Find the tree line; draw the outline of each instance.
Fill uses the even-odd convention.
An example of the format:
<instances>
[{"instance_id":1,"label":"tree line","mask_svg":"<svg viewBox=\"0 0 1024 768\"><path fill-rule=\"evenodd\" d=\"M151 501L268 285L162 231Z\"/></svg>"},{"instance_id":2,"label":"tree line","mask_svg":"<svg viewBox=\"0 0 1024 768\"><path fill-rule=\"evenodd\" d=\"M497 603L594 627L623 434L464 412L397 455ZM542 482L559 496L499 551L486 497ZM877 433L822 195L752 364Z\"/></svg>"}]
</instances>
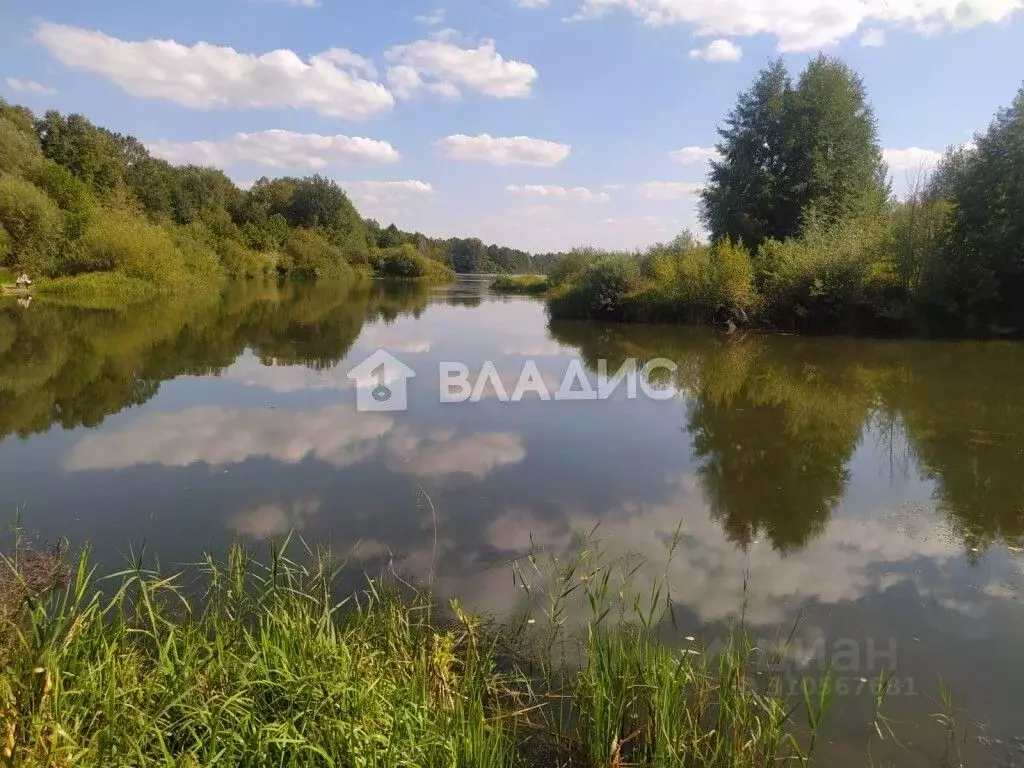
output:
<instances>
[{"instance_id":1,"label":"tree line","mask_svg":"<svg viewBox=\"0 0 1024 768\"><path fill-rule=\"evenodd\" d=\"M589 317L641 322L712 321L758 324L789 330L906 333L1021 334L1024 327L1024 87L971 144L950 149L932 174L921 174L906 197L894 197L879 141L876 120L862 79L841 60L823 55L811 61L795 82L780 59L762 71L726 117L700 204L700 215L712 238L704 244L687 234L639 253L575 252L554 268L555 287L550 294L552 312L558 317Z\"/></svg>"},{"instance_id":2,"label":"tree line","mask_svg":"<svg viewBox=\"0 0 1024 768\"><path fill-rule=\"evenodd\" d=\"M140 140L93 125L85 116L51 111L39 118L29 110L0 100L0 271L24 271L44 281L38 286L54 293L68 293L80 298L133 297L182 288L195 289L225 280L285 275L298 278L340 278L376 273L400 278L451 279L453 272L529 271L534 257L523 251L486 244L477 239L437 239L364 220L338 183L319 175L302 178L262 178L243 191L221 170L194 165L176 165L152 156Z\"/></svg>"}]
</instances>

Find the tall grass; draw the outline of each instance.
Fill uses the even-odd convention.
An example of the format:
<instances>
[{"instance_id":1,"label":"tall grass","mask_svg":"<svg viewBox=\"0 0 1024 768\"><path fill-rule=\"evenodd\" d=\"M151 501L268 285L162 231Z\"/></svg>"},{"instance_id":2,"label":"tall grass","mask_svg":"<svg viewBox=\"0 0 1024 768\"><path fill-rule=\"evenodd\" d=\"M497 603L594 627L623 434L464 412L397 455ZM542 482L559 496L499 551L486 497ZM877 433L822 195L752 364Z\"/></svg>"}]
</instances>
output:
<instances>
[{"instance_id":1,"label":"tall grass","mask_svg":"<svg viewBox=\"0 0 1024 768\"><path fill-rule=\"evenodd\" d=\"M753 647L740 630L717 656L659 643L654 630L671 599L657 586L613 622L610 607L628 590L617 580L624 573L591 552L556 570L550 581L549 622L532 635L489 624L452 601L443 611L425 592L370 579L361 590L338 597L338 562L325 551L304 548L298 561L287 557L287 542L261 561L238 545L221 562L211 557L176 574L162 574L143 567L141 558L125 570L101 578L85 553L74 566L64 564L62 550L40 553L19 548L3 561L0 608L0 736L5 766L123 765L144 766L587 766L763 766L807 764L827 701L790 700L752 676ZM580 636L567 632L563 620L569 601L583 597L591 610Z\"/></svg>"}]
</instances>

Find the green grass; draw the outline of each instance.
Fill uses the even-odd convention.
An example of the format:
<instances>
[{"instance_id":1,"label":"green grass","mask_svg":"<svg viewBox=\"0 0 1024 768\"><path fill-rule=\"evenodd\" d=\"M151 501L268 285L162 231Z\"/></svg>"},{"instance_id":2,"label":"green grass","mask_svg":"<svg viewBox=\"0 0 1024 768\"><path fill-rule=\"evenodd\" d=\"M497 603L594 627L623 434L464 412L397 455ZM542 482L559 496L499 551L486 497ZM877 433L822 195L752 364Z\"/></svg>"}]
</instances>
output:
<instances>
[{"instance_id":1,"label":"green grass","mask_svg":"<svg viewBox=\"0 0 1024 768\"><path fill-rule=\"evenodd\" d=\"M540 295L545 293L550 286L550 279L543 275L499 275L492 283L490 287L494 292Z\"/></svg>"},{"instance_id":2,"label":"green grass","mask_svg":"<svg viewBox=\"0 0 1024 768\"><path fill-rule=\"evenodd\" d=\"M237 545L221 563L209 557L177 574L160 574L136 565L100 579L86 556L65 567L61 551L39 554L22 549L4 560L0 589L0 717L5 766L447 766L486 768L502 766L673 767L806 765L827 700L787 700L752 674L753 647L740 629L716 658L700 651L681 652L657 641L652 630L665 595L658 591L634 600L631 618L608 625L610 608L624 594L615 568L586 552L567 565L551 563L551 579L520 584L525 594L545 599L547 620L529 633L496 626L465 612L455 600L443 610L426 594L404 585L399 592L371 579L362 590L338 599L335 561L328 552L303 550L300 564L273 545L264 563ZM590 605L591 614L578 635L565 632L565 610L574 598Z\"/></svg>"}]
</instances>

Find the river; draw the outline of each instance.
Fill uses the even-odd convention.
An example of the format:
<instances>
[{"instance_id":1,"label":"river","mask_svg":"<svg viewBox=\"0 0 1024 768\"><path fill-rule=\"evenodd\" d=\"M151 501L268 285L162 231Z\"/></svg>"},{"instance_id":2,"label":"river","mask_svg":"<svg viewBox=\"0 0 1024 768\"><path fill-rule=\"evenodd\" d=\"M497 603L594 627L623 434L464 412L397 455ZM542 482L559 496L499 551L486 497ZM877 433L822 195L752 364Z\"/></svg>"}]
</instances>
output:
<instances>
[{"instance_id":1,"label":"river","mask_svg":"<svg viewBox=\"0 0 1024 768\"><path fill-rule=\"evenodd\" d=\"M829 665L841 685L826 746L828 766L864 766L872 704L869 686L884 669L893 669L895 686L885 705L903 746L873 738L872 756L901 765L937 766L951 748L972 765L1017 764L1024 755L1024 669L1019 660L1024 627L1024 345L1014 343L869 340L718 334L707 329L619 326L549 321L542 300L493 296L483 278L463 278L451 285L243 285L215 300L195 298L120 312L0 303L0 509L42 542L66 536L76 550L90 541L100 563L119 567L133 551L171 568L241 537L254 543L292 531L333 545L357 570L398 572L501 618L538 610L513 583L511 561L534 551L564 563L587 537L610 557L642 557L641 580L660 573L670 583L673 623L661 630L672 642L709 642L740 621L767 644L793 632L790 661L812 672ZM488 385L464 402L440 402L440 364L464 363L472 386L489 360L501 387ZM642 370L634 396L625 380L608 397L560 399L554 393L596 388L601 365L613 374L631 359ZM380 348L416 373L354 381L348 374ZM397 398L407 382L406 409L359 412L356 400L381 385ZM957 721L955 748L937 723L940 678L951 694ZM535 389L514 402L515 386L529 360L536 365Z\"/></svg>"}]
</instances>

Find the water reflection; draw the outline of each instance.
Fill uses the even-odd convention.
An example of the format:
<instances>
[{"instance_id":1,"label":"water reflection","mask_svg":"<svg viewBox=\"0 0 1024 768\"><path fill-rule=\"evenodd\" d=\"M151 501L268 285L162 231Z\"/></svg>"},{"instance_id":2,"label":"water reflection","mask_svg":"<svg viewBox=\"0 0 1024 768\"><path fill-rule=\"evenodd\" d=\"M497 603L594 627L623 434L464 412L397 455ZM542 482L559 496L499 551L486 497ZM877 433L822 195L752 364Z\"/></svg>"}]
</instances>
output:
<instances>
[{"instance_id":1,"label":"water reflection","mask_svg":"<svg viewBox=\"0 0 1024 768\"><path fill-rule=\"evenodd\" d=\"M204 547L220 548L237 535L253 541L295 530L330 541L368 571L390 565L488 612L514 614L537 609L511 581L507 561L537 548L564 561L594 528L611 552L645 556L650 566L638 578L670 577L680 633L706 633L741 614L754 627L774 628L802 614L803 636L873 638L899 644L901 674L918 676L923 689L942 674L973 714L1011 732L1021 676L1015 663L1024 626L1021 538L1024 533L1024 411L1016 392L1024 373L1024 346L766 337L725 338L701 330L548 322L541 302L490 296L482 279L431 290L414 284L238 285L214 303L178 303L120 313L86 312L36 302L29 310L0 305L0 505L24 505L23 518L43 537L95 542L98 556L115 565L128 544L143 541L165 562L189 561ZM679 392L670 402L615 397L603 402L503 402L491 392L478 403L439 404L438 362L461 361L476 371L490 359L509 393L528 358L552 391L576 359L594 373L601 358L613 370L630 357L644 362L661 357L678 362L677 374L654 382ZM350 370L380 346L416 370L407 413L357 413ZM927 720L929 702L905 700L895 706L913 722ZM678 532L674 558L665 555Z\"/></svg>"}]
</instances>

